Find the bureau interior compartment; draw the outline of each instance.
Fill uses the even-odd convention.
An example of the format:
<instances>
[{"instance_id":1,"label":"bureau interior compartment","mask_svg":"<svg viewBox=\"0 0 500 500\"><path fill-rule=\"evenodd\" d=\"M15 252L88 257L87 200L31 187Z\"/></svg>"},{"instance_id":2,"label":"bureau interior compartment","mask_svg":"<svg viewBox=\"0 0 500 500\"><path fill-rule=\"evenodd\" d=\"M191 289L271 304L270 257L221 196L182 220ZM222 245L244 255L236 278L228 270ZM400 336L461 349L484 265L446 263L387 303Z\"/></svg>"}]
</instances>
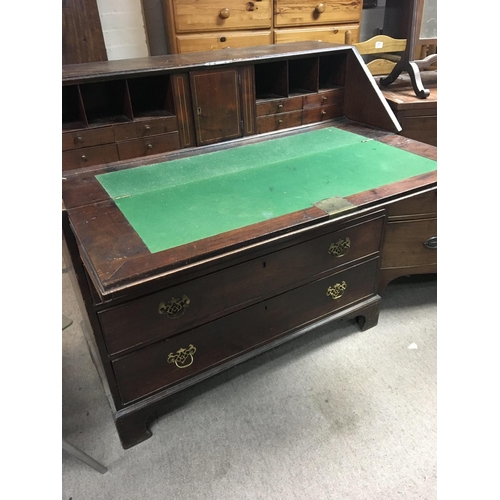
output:
<instances>
[{"instance_id":1,"label":"bureau interior compartment","mask_svg":"<svg viewBox=\"0 0 500 500\"><path fill-rule=\"evenodd\" d=\"M175 115L175 111L172 87L169 75L161 75L157 76L151 76L128 79L128 86L133 115L135 119L157 117L171 116Z\"/></svg>"},{"instance_id":2,"label":"bureau interior compartment","mask_svg":"<svg viewBox=\"0 0 500 500\"><path fill-rule=\"evenodd\" d=\"M318 66L319 62L317 57L312 58L291 59L288 66L289 84L289 96L300 94L314 93L318 91Z\"/></svg>"},{"instance_id":3,"label":"bureau interior compartment","mask_svg":"<svg viewBox=\"0 0 500 500\"><path fill-rule=\"evenodd\" d=\"M118 123L131 121L133 117L126 80L114 80L101 82L89 83L80 85L83 103L89 126Z\"/></svg>"},{"instance_id":4,"label":"bureau interior compartment","mask_svg":"<svg viewBox=\"0 0 500 500\"><path fill-rule=\"evenodd\" d=\"M255 66L255 83L256 99L272 99L282 97L288 97L288 66L287 61L277 61L277 62L257 64Z\"/></svg>"},{"instance_id":5,"label":"bureau interior compartment","mask_svg":"<svg viewBox=\"0 0 500 500\"><path fill-rule=\"evenodd\" d=\"M62 86L62 130L68 130L84 128L87 126L87 120L81 97L80 90L78 85Z\"/></svg>"},{"instance_id":6,"label":"bureau interior compartment","mask_svg":"<svg viewBox=\"0 0 500 500\"><path fill-rule=\"evenodd\" d=\"M332 54L334 55L320 56L319 59L319 89L324 90L333 89L341 87L345 87L346 71L346 58L345 54Z\"/></svg>"}]
</instances>

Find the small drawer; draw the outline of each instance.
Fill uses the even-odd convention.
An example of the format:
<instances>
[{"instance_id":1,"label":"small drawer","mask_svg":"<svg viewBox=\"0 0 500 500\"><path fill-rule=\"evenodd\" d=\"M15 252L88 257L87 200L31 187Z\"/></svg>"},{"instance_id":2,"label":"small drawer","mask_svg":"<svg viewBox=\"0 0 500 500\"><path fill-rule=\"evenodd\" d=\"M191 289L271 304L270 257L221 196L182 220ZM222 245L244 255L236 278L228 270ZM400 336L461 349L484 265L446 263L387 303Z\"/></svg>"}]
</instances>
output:
<instances>
[{"instance_id":1,"label":"small drawer","mask_svg":"<svg viewBox=\"0 0 500 500\"><path fill-rule=\"evenodd\" d=\"M302 124L302 110L286 113L282 113L271 115L256 117L257 127L257 133L262 133L284 129L299 126Z\"/></svg>"},{"instance_id":2,"label":"small drawer","mask_svg":"<svg viewBox=\"0 0 500 500\"><path fill-rule=\"evenodd\" d=\"M62 153L62 167L63 171L78 168L109 163L119 160L116 144L109 144L107 145L85 148L76 150L66 151Z\"/></svg>"},{"instance_id":3,"label":"small drawer","mask_svg":"<svg viewBox=\"0 0 500 500\"><path fill-rule=\"evenodd\" d=\"M99 313L99 317L108 352L114 354L155 339L174 335L207 321L235 311L237 308L286 290L365 257L376 254L380 248L384 216L379 216L332 232L323 231L320 236L317 231L306 241L212 274L166 289Z\"/></svg>"},{"instance_id":4,"label":"small drawer","mask_svg":"<svg viewBox=\"0 0 500 500\"><path fill-rule=\"evenodd\" d=\"M391 268L410 267L419 266L432 265L437 263L437 218L410 221L392 222L387 224L384 244L382 254L381 265L383 269Z\"/></svg>"},{"instance_id":5,"label":"small drawer","mask_svg":"<svg viewBox=\"0 0 500 500\"><path fill-rule=\"evenodd\" d=\"M119 142L117 144L120 160L123 160L162 153L180 149L179 136L178 132L171 132L171 133L152 136L150 137L125 141Z\"/></svg>"},{"instance_id":6,"label":"small drawer","mask_svg":"<svg viewBox=\"0 0 500 500\"><path fill-rule=\"evenodd\" d=\"M88 147L114 143L115 140L112 127L105 127L88 130L83 130L72 132L62 132L62 151L66 151Z\"/></svg>"},{"instance_id":7,"label":"small drawer","mask_svg":"<svg viewBox=\"0 0 500 500\"><path fill-rule=\"evenodd\" d=\"M275 0L275 26L325 25L326 24L337 23L360 22L361 18L363 4L363 0L326 0L322 2L315 0Z\"/></svg>"},{"instance_id":8,"label":"small drawer","mask_svg":"<svg viewBox=\"0 0 500 500\"><path fill-rule=\"evenodd\" d=\"M324 106L329 106L335 104L343 104L344 100L344 88L339 88L337 89L327 90L321 91L316 94L308 94L304 96L304 102L303 106L304 110L317 107Z\"/></svg>"},{"instance_id":9,"label":"small drawer","mask_svg":"<svg viewBox=\"0 0 500 500\"><path fill-rule=\"evenodd\" d=\"M301 110L303 105L303 100L302 96L296 96L298 97L275 99L269 99L258 101L256 105L256 112L257 116L261 116L270 115L278 113L288 112L292 111Z\"/></svg>"},{"instance_id":10,"label":"small drawer","mask_svg":"<svg viewBox=\"0 0 500 500\"><path fill-rule=\"evenodd\" d=\"M223 31L262 28L271 28L273 0L257 0L253 2L248 2L241 0L173 0L174 18L177 32Z\"/></svg>"},{"instance_id":11,"label":"small drawer","mask_svg":"<svg viewBox=\"0 0 500 500\"><path fill-rule=\"evenodd\" d=\"M142 119L133 123L113 125L115 139L117 142L125 140L152 136L177 131L178 129L176 115L162 118Z\"/></svg>"},{"instance_id":12,"label":"small drawer","mask_svg":"<svg viewBox=\"0 0 500 500\"><path fill-rule=\"evenodd\" d=\"M330 119L343 116L343 107L339 103L334 105L327 106L321 107L311 108L303 111L303 119L302 123L306 124L319 122Z\"/></svg>"},{"instance_id":13,"label":"small drawer","mask_svg":"<svg viewBox=\"0 0 500 500\"><path fill-rule=\"evenodd\" d=\"M176 38L178 53L186 53L200 51L219 50L221 49L245 47L272 44L272 38L271 31L245 31L241 32L235 31L233 32L227 32L211 33L196 35L178 35Z\"/></svg>"},{"instance_id":14,"label":"small drawer","mask_svg":"<svg viewBox=\"0 0 500 500\"><path fill-rule=\"evenodd\" d=\"M295 329L338 311L375 294L378 263L378 257L295 289L184 333L161 342L156 343L113 361L113 367L122 402L126 404L198 374Z\"/></svg>"},{"instance_id":15,"label":"small drawer","mask_svg":"<svg viewBox=\"0 0 500 500\"><path fill-rule=\"evenodd\" d=\"M346 33L350 31L350 39L351 43L355 43L359 42L359 24L351 24L349 25L337 25L328 27L314 28L302 28L296 29L292 28L278 29L274 30L274 44L302 41L313 41L346 44Z\"/></svg>"},{"instance_id":16,"label":"small drawer","mask_svg":"<svg viewBox=\"0 0 500 500\"><path fill-rule=\"evenodd\" d=\"M405 218L407 219L413 217L437 214L437 189L433 189L433 190L389 204L387 208L389 219Z\"/></svg>"}]
</instances>

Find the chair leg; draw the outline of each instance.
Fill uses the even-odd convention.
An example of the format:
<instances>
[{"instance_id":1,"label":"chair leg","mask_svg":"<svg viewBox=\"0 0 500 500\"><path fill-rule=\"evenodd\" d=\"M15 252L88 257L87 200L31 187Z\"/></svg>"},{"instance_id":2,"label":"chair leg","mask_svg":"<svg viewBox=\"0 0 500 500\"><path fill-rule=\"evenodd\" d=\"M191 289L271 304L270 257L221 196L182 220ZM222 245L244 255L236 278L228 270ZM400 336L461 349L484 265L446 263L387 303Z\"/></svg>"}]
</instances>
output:
<instances>
[{"instance_id":1,"label":"chair leg","mask_svg":"<svg viewBox=\"0 0 500 500\"><path fill-rule=\"evenodd\" d=\"M62 443L62 448L73 456L86 464L102 474L106 473L108 469L104 466L79 449L65 440L63 438Z\"/></svg>"}]
</instances>

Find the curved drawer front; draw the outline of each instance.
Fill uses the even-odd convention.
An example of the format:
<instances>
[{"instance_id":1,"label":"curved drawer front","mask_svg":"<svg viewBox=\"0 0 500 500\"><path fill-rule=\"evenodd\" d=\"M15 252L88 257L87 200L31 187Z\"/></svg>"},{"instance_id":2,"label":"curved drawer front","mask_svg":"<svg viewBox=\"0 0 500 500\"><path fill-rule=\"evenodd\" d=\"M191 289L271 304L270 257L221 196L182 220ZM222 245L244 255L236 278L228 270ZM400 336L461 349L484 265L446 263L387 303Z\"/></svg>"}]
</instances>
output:
<instances>
[{"instance_id":1,"label":"curved drawer front","mask_svg":"<svg viewBox=\"0 0 500 500\"><path fill-rule=\"evenodd\" d=\"M382 268L391 268L408 267L430 265L437 263L437 218L409 221L395 222L391 222L387 224L384 246L382 254L381 265Z\"/></svg>"},{"instance_id":2,"label":"curved drawer front","mask_svg":"<svg viewBox=\"0 0 500 500\"><path fill-rule=\"evenodd\" d=\"M272 0L261 0L257 2L248 2L244 0L174 0L174 7L176 28L178 32L186 32L243 29L262 28L271 28Z\"/></svg>"},{"instance_id":3,"label":"curved drawer front","mask_svg":"<svg viewBox=\"0 0 500 500\"><path fill-rule=\"evenodd\" d=\"M122 401L126 404L198 374L270 341L275 338L318 319L327 316L374 294L378 265L378 257L349 268L252 306L230 315L164 341L153 344L138 351L115 360L113 366Z\"/></svg>"},{"instance_id":4,"label":"curved drawer front","mask_svg":"<svg viewBox=\"0 0 500 500\"><path fill-rule=\"evenodd\" d=\"M327 0L323 1L313 0L276 0L275 5L275 26L323 25L333 23L359 22L361 18L362 4L362 0Z\"/></svg>"},{"instance_id":5,"label":"curved drawer front","mask_svg":"<svg viewBox=\"0 0 500 500\"><path fill-rule=\"evenodd\" d=\"M264 256L147 296L99 313L103 333L110 355L158 338L171 336L210 320L235 311L239 307L271 296L313 279L334 269L379 251L384 217L380 216L375 218L320 236Z\"/></svg>"}]
</instances>

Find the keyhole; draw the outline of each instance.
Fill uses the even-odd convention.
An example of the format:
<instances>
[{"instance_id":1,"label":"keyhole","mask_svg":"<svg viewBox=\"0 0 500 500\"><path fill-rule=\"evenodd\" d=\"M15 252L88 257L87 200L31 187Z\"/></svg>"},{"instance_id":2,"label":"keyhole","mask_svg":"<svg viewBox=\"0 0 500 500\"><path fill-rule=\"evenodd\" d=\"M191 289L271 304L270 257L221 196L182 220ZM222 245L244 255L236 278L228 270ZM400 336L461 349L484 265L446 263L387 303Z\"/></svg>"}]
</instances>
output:
<instances>
[{"instance_id":1,"label":"keyhole","mask_svg":"<svg viewBox=\"0 0 500 500\"><path fill-rule=\"evenodd\" d=\"M266 263L264 260L263 264L263 268L266 268Z\"/></svg>"},{"instance_id":2,"label":"keyhole","mask_svg":"<svg viewBox=\"0 0 500 500\"><path fill-rule=\"evenodd\" d=\"M200 115L201 115L201 107L198 107L197 110L197 114Z\"/></svg>"},{"instance_id":3,"label":"keyhole","mask_svg":"<svg viewBox=\"0 0 500 500\"><path fill-rule=\"evenodd\" d=\"M224 37L220 37L220 42L225 42L226 41L226 37L222 36Z\"/></svg>"}]
</instances>

